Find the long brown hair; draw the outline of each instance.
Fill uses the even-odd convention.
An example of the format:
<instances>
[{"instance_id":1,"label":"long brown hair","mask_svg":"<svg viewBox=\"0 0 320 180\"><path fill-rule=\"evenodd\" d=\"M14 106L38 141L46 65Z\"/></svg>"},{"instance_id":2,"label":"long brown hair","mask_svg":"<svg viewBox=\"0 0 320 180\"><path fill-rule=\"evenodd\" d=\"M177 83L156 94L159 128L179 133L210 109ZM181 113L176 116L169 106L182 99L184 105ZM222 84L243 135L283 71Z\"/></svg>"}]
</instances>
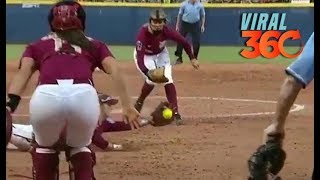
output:
<instances>
[{"instance_id":1,"label":"long brown hair","mask_svg":"<svg viewBox=\"0 0 320 180\"><path fill-rule=\"evenodd\" d=\"M71 44L81 47L82 49L89 50L89 51L93 49L93 46L91 42L85 35L83 31L79 29L70 29L72 30L56 31L56 34L62 39L66 41Z\"/></svg>"}]
</instances>

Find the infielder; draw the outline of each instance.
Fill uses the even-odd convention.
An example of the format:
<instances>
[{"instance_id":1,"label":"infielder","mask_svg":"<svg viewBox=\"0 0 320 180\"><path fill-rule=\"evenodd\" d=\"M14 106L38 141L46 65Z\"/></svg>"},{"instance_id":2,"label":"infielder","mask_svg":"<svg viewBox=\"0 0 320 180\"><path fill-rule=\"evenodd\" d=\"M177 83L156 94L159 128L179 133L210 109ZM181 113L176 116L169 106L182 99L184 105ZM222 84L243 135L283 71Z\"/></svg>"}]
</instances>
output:
<instances>
[{"instance_id":1,"label":"infielder","mask_svg":"<svg viewBox=\"0 0 320 180\"><path fill-rule=\"evenodd\" d=\"M178 125L182 123L182 119L180 113L179 115L178 107L176 90L175 86L173 82L172 73L172 67L170 64L170 60L169 53L166 47L166 40L172 40L180 44L182 44L191 61L192 65L195 69L199 68L198 62L193 53L190 45L186 39L177 32L166 25L166 16L165 12L161 9L156 9L151 12L149 19L149 23L142 26L139 31L136 40L136 46L134 52L134 58L136 65L137 69L142 73L146 80L142 88L141 93L137 100L135 104L135 108L140 112L143 106L144 101L154 88L154 85L164 83L165 90L167 99L172 105L174 109L176 122Z\"/></svg>"},{"instance_id":2,"label":"infielder","mask_svg":"<svg viewBox=\"0 0 320 180\"><path fill-rule=\"evenodd\" d=\"M18 72L11 83L8 93L7 109L12 113L15 111L21 99L21 96L32 74L37 70L39 71L38 85L33 94L30 101L30 122L34 131L36 145L33 154L34 178L38 180L54 180L58 179L59 160L58 153L54 146L60 137L59 136L65 127L66 132L67 158L73 170L75 179L78 180L91 180L93 175L93 165L92 152L88 147L98 122L100 112L98 96L92 82L92 74L96 66L111 75L116 89L119 94L125 119L134 127L139 127L138 120L139 114L133 106L125 85L121 71L116 62L112 54L104 43L94 39L86 37L84 32L86 13L79 3L71 1L62 1L54 5L50 11L48 17L48 21L52 32L46 36L28 45L25 50L20 61L20 67Z\"/></svg>"},{"instance_id":3,"label":"infielder","mask_svg":"<svg viewBox=\"0 0 320 180\"><path fill-rule=\"evenodd\" d=\"M309 83L313 80L314 76L314 33L312 33L305 46L302 53L285 71L288 76L281 87L276 109L275 117L271 124L264 130L264 145L260 146L256 152L251 156L248 162L249 164L250 177L248 178L251 180L265 180L275 179L275 177L280 171L284 165L286 157L286 153L282 148L282 144L284 139L285 133L285 129L284 129L287 116L293 104L301 89L307 87ZM314 175L312 175L312 179L314 179ZM281 178L277 177L279 179Z\"/></svg>"}]
</instances>

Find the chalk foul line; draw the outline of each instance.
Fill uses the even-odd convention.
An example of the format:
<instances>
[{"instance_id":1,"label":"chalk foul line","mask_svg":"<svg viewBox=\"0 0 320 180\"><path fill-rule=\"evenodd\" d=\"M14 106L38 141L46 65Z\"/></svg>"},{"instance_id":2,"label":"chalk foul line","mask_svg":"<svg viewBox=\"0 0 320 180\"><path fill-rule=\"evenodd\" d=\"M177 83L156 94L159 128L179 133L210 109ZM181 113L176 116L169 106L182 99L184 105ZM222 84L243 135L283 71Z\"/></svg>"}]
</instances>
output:
<instances>
[{"instance_id":1,"label":"chalk foul line","mask_svg":"<svg viewBox=\"0 0 320 180\"><path fill-rule=\"evenodd\" d=\"M203 115L191 115L183 116L186 118L219 118L238 117L253 116L272 115L276 113L274 112L254 112L252 113L239 113L231 114ZM214 100L229 101L248 102L253 102L271 104L275 104L278 102L276 101L265 100L251 99L240 99L236 98L210 97L203 97L189 96L191 97L185 96L187 97L178 97L178 99L202 100ZM291 113L300 111L304 109L305 107L304 105L296 104L294 104L292 109L289 112ZM150 96L149 99L162 99L167 97L161 96ZM30 115L26 114L13 114L13 116L18 117L27 117ZM121 109L116 109L111 112L113 113L121 113ZM30 99L30 96L23 96L22 99ZM133 96L133 98L137 98L137 96Z\"/></svg>"}]
</instances>

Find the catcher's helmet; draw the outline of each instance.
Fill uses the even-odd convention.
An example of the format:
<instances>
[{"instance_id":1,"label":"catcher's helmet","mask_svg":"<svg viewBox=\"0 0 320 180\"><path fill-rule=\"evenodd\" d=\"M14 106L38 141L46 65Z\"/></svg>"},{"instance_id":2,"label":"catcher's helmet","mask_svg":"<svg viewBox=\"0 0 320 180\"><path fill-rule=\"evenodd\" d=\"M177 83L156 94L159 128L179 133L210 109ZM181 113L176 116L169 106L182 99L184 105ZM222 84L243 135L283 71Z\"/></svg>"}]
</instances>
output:
<instances>
[{"instance_id":1,"label":"catcher's helmet","mask_svg":"<svg viewBox=\"0 0 320 180\"><path fill-rule=\"evenodd\" d=\"M85 28L85 24L86 14L84 10L80 4L76 2L72 1L62 1L55 4L50 11L48 17L48 21L53 32L74 29L79 29L84 30Z\"/></svg>"},{"instance_id":2,"label":"catcher's helmet","mask_svg":"<svg viewBox=\"0 0 320 180\"><path fill-rule=\"evenodd\" d=\"M149 21L153 20L154 21L162 21L166 22L167 20L167 16L164 11L164 10L159 8L159 9L152 10L150 14Z\"/></svg>"}]
</instances>

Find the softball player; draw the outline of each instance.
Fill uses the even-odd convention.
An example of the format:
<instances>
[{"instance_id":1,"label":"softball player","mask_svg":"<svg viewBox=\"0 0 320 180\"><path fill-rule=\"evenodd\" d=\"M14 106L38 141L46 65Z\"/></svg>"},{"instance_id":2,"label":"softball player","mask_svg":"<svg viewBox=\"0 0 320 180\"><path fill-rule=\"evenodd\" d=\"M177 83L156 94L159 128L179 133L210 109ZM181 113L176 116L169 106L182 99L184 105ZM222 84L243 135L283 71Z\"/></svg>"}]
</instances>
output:
<instances>
[{"instance_id":1,"label":"softball player","mask_svg":"<svg viewBox=\"0 0 320 180\"><path fill-rule=\"evenodd\" d=\"M123 150L123 146L120 144L114 144L110 142L109 142L102 137L102 134L106 132L112 132L127 131L131 130L131 126L120 119L121 117L111 117L111 112L112 106L116 105L118 102L118 100L107 95L99 93L100 107L101 112L100 114L99 123L97 127L94 132L94 134L92 138L92 143L96 146L103 150ZM139 118L138 122L140 127L147 126L145 125L151 124L149 120L145 118ZM119 120L114 120L114 118L118 119Z\"/></svg>"},{"instance_id":2,"label":"softball player","mask_svg":"<svg viewBox=\"0 0 320 180\"><path fill-rule=\"evenodd\" d=\"M300 91L302 89L306 88L309 83L313 80L314 76L314 33L312 33L305 46L302 53L290 66L286 68L285 72L288 75L281 87L276 109L275 117L271 124L264 131L264 144L269 140L275 139L279 139L281 145L285 134L285 128L284 130L286 120L288 113ZM251 171L253 175L257 172L260 172L260 168L259 171L253 168ZM252 174L251 180L258 180L259 178L253 176ZM255 161L259 161L257 159L265 159L265 157L261 158L256 157ZM275 154L275 159L281 157ZM262 153L256 153L253 155L260 154L264 154ZM275 150L272 152L280 152ZM279 136L281 138L275 138Z\"/></svg>"},{"instance_id":3,"label":"softball player","mask_svg":"<svg viewBox=\"0 0 320 180\"><path fill-rule=\"evenodd\" d=\"M19 71L11 83L8 93L7 109L13 113L19 104L22 94L30 78L35 71L39 69L39 75L38 84L30 100L30 122L32 126L37 145L34 149L33 163L34 167L34 178L38 180L55 180L59 178L58 169L59 161L58 152L54 146L58 139L62 131L66 126L66 140L68 159L73 169L75 179L80 180L91 180L93 175L93 162L90 149L88 147L98 122L100 112L98 96L92 82L92 74L95 68L98 67L107 73L111 75L120 98L124 115L129 123L134 127L139 127L138 120L139 114L132 105L122 75L112 54L104 43L94 39L86 37L84 33L86 13L79 3L71 1L62 1L54 5L50 11L48 17L49 24L52 32L39 40L32 43L27 46L21 58Z\"/></svg>"},{"instance_id":4,"label":"softball player","mask_svg":"<svg viewBox=\"0 0 320 180\"><path fill-rule=\"evenodd\" d=\"M127 124L120 119L114 120L114 118L111 118L111 114L110 114L112 106L117 104L118 100L107 95L101 94L99 92L100 107L101 111L99 123L94 132L92 139L92 144L103 150L123 150L123 146L120 144L116 144L109 142L102 137L102 134L106 132L113 132L126 131L131 130L131 125ZM13 130L10 143L15 146L18 150L32 152L33 130L32 125L17 124L13 124ZM139 119L139 123L141 127L148 125L149 121L146 119ZM65 145L63 141L59 144ZM59 149L64 149L64 147L59 147ZM64 134L60 137L65 136ZM63 137L60 141L64 139Z\"/></svg>"},{"instance_id":5,"label":"softball player","mask_svg":"<svg viewBox=\"0 0 320 180\"><path fill-rule=\"evenodd\" d=\"M160 68L164 68L163 74L167 80L164 84L167 99L172 105L174 109L175 114L175 118L178 125L182 123L182 119L178 111L178 107L176 90L175 86L173 82L172 73L172 68L170 64L170 59L168 51L166 47L166 40L172 40L182 45L187 53L194 68L198 69L199 65L197 60L194 55L191 47L187 40L177 32L166 25L166 16L165 12L161 9L156 9L151 12L149 19L149 23L142 26L139 31L137 37L136 42L136 46L134 52L134 58L136 65L137 69L142 73L146 80L142 88L141 93L135 104L135 108L140 112L143 106L144 101L154 88L155 84L161 84L155 80L150 73L153 70Z\"/></svg>"}]
</instances>

